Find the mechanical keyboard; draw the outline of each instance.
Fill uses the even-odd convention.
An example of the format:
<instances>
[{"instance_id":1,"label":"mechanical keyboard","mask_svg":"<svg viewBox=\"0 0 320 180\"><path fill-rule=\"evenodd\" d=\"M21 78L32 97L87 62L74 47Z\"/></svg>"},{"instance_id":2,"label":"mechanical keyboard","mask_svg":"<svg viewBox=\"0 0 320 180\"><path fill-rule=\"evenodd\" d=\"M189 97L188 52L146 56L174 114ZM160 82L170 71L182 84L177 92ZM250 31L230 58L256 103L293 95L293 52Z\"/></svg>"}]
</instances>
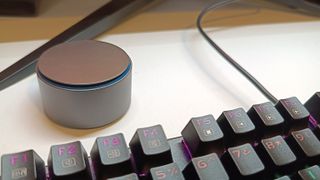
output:
<instances>
[{"instance_id":1,"label":"mechanical keyboard","mask_svg":"<svg viewBox=\"0 0 320 180\"><path fill-rule=\"evenodd\" d=\"M269 102L253 105L247 112L242 108L225 111L216 119L211 115L207 115L200 117L195 117L190 120L181 132L181 137L167 139L161 124L137 129L128 145L122 133L98 137L95 142L89 154L79 141L51 146L47 162L42 159L34 150L30 150L2 155L1 160L1 180L15 179L20 180L53 180L57 179L80 180L100 180L104 179L117 180L132 180L141 179L170 180L181 179L194 180L198 179L205 180L242 179L275 179L282 180L293 179L320 180L320 126L320 92L313 95L304 105L295 97L279 100L275 105Z\"/></svg>"}]
</instances>

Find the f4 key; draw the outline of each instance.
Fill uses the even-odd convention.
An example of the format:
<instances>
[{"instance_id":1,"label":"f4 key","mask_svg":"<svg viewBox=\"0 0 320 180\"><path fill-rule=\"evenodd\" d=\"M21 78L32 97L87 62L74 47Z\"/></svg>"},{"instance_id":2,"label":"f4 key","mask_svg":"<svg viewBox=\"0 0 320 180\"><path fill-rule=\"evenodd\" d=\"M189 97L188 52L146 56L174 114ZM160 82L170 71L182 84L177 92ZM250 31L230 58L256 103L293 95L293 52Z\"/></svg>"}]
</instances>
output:
<instances>
[{"instance_id":1,"label":"f4 key","mask_svg":"<svg viewBox=\"0 0 320 180\"><path fill-rule=\"evenodd\" d=\"M129 144L131 150L135 161L138 173L147 173L150 168L167 164L172 162L171 149L166 137L165 133L160 125L143 128L138 128Z\"/></svg>"}]
</instances>

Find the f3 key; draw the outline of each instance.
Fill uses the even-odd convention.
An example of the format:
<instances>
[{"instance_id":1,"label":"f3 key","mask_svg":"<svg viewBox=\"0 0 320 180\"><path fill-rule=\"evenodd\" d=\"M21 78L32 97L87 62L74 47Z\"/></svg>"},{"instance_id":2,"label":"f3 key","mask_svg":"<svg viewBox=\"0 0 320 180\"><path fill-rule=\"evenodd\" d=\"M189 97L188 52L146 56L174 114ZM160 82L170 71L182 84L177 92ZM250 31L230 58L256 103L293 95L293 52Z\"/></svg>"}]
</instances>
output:
<instances>
[{"instance_id":1,"label":"f3 key","mask_svg":"<svg viewBox=\"0 0 320 180\"><path fill-rule=\"evenodd\" d=\"M122 133L113 135L102 137L97 138L90 153L93 164L94 165L97 179L104 179L112 177L115 177L131 173L133 172L133 168L131 163L130 154L126 142Z\"/></svg>"}]
</instances>

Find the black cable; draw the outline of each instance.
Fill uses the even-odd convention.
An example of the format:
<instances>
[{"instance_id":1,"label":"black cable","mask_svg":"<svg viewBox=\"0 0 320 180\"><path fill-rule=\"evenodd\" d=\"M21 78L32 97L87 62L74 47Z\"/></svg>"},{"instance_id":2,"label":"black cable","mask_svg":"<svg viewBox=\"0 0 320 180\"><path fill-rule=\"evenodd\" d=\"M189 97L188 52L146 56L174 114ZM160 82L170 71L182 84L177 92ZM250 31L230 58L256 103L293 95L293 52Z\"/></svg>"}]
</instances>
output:
<instances>
[{"instance_id":1,"label":"black cable","mask_svg":"<svg viewBox=\"0 0 320 180\"><path fill-rule=\"evenodd\" d=\"M201 10L200 14L198 15L196 25L198 29L201 34L210 45L216 49L221 56L223 56L225 60L226 60L252 83L261 93L273 103L275 104L278 100L257 80L247 71L241 66L223 50L213 41L203 29L201 23L203 18L206 14L208 12L212 10L217 9L235 2L239 0L226 0L224 1L216 2L212 3L208 6Z\"/></svg>"}]
</instances>

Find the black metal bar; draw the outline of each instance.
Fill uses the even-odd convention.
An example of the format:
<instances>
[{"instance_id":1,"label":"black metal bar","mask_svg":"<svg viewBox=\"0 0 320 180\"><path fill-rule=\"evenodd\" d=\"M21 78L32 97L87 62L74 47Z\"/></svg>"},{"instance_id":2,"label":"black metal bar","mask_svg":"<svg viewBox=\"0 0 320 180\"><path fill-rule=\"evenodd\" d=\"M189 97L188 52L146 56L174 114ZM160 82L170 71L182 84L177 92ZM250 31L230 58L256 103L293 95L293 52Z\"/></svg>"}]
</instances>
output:
<instances>
[{"instance_id":1,"label":"black metal bar","mask_svg":"<svg viewBox=\"0 0 320 180\"><path fill-rule=\"evenodd\" d=\"M12 85L30 75L35 72L35 67L38 57L46 50L51 47L60 43L77 40L91 39L102 33L107 30L113 27L120 22L128 15L148 3L154 0L113 0L106 4L89 15L80 21L35 50L1 72L0 73L0 91Z\"/></svg>"}]
</instances>

